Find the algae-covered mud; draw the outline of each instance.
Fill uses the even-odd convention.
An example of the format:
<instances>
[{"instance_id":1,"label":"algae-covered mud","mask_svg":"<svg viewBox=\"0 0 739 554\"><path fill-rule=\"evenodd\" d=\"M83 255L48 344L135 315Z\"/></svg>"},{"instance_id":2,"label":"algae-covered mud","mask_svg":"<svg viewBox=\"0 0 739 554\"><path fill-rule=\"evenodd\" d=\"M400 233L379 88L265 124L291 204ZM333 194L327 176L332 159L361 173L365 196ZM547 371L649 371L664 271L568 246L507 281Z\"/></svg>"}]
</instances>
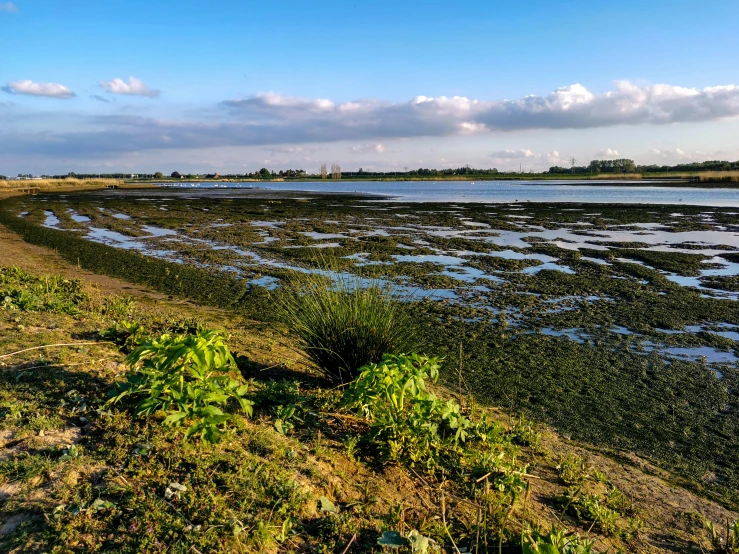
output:
<instances>
[{"instance_id":1,"label":"algae-covered mud","mask_svg":"<svg viewBox=\"0 0 739 554\"><path fill-rule=\"evenodd\" d=\"M278 295L282 281L294 271L323 271L329 278L340 272L373 277L394 290L414 314L429 351L446 357L445 368L462 368L461 386L481 401L506 406L551 423L574 438L638 454L673 471L693 487L734 507L739 506L739 357L739 209L680 206L581 204L404 203L363 196L257 191L212 191L144 190L22 197L3 202L4 217L111 246L110 255L126 250L188 266L208 269ZM257 315L270 320L271 310L259 308ZM458 375L449 373L448 382L459 387ZM137 267L130 263L131 280L136 280Z\"/></svg>"}]
</instances>

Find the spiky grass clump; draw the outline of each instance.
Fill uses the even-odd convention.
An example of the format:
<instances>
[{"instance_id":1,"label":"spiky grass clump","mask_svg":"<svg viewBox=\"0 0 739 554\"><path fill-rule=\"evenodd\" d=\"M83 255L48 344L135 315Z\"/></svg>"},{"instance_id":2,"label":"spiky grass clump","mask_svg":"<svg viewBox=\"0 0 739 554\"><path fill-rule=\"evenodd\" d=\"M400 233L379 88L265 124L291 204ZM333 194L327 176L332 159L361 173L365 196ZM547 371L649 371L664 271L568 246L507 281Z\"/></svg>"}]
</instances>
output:
<instances>
[{"instance_id":1,"label":"spiky grass clump","mask_svg":"<svg viewBox=\"0 0 739 554\"><path fill-rule=\"evenodd\" d=\"M412 321L404 305L393 298L390 289L376 280L369 280L354 276L346 276L333 274L332 278L314 274L305 274L293 278L279 303L284 321L294 336L298 338L301 347L327 378L334 382L345 383L355 378L359 368L369 363L378 363L386 353L393 354L415 351L419 346L414 336Z\"/></svg>"}]
</instances>

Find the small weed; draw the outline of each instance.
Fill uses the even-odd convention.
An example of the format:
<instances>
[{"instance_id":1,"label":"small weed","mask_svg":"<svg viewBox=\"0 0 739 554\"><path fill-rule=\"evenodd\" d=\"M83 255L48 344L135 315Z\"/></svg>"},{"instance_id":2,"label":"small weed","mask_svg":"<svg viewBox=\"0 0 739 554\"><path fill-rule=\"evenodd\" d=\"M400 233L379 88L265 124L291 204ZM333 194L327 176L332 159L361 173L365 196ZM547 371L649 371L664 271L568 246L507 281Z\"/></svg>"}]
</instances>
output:
<instances>
[{"instance_id":1,"label":"small weed","mask_svg":"<svg viewBox=\"0 0 739 554\"><path fill-rule=\"evenodd\" d=\"M123 320L100 333L101 338L114 342L125 352L130 352L135 348L141 345L150 339L149 333L141 324Z\"/></svg>"},{"instance_id":2,"label":"small weed","mask_svg":"<svg viewBox=\"0 0 739 554\"><path fill-rule=\"evenodd\" d=\"M117 321L129 317L135 306L135 303L130 296L120 295L114 295L105 298L103 303L102 312L106 317Z\"/></svg>"},{"instance_id":3,"label":"small weed","mask_svg":"<svg viewBox=\"0 0 739 554\"><path fill-rule=\"evenodd\" d=\"M521 541L523 554L596 554L593 549L594 541L581 538L579 535L565 532L553 526L550 530L546 532L530 529L525 529L522 535Z\"/></svg>"},{"instance_id":4,"label":"small weed","mask_svg":"<svg viewBox=\"0 0 739 554\"><path fill-rule=\"evenodd\" d=\"M593 480L597 482L605 482L605 476L592 466L590 462L577 455L569 452L566 456L561 458L556 468L560 478L566 485L580 485L589 480Z\"/></svg>"},{"instance_id":5,"label":"small weed","mask_svg":"<svg viewBox=\"0 0 739 554\"><path fill-rule=\"evenodd\" d=\"M710 534L714 554L739 554L739 519L732 524L727 519L724 533L710 521L704 522Z\"/></svg>"}]
</instances>

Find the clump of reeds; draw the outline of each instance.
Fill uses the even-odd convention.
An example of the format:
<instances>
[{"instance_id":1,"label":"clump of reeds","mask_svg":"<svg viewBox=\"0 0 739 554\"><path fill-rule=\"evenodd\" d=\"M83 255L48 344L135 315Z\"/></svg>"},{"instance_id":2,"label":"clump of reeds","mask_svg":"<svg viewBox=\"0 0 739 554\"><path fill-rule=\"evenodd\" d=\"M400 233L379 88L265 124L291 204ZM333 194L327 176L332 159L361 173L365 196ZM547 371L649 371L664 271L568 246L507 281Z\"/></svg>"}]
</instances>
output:
<instances>
[{"instance_id":1,"label":"clump of reeds","mask_svg":"<svg viewBox=\"0 0 739 554\"><path fill-rule=\"evenodd\" d=\"M92 178L88 179L68 178L62 179L50 179L28 180L0 180L0 188L6 188L10 189L19 188L47 188L49 189L67 187L104 186L111 185L118 185L124 182L120 179L104 178Z\"/></svg>"},{"instance_id":2,"label":"clump of reeds","mask_svg":"<svg viewBox=\"0 0 739 554\"><path fill-rule=\"evenodd\" d=\"M416 340L411 317L407 314L407 307L393 297L391 290L375 279L364 279L358 276L329 272L300 274L291 279L277 302L280 308L282 319L307 355L318 367L325 377L336 383L346 383L356 377L358 369L366 364L379 362L384 354L396 354L415 351L419 345Z\"/></svg>"},{"instance_id":3,"label":"clump of reeds","mask_svg":"<svg viewBox=\"0 0 739 554\"><path fill-rule=\"evenodd\" d=\"M617 173L615 174L602 174L592 175L588 177L588 179L595 180L642 180L642 174L636 173Z\"/></svg>"},{"instance_id":4,"label":"clump of reeds","mask_svg":"<svg viewBox=\"0 0 739 554\"><path fill-rule=\"evenodd\" d=\"M739 171L705 171L697 174L699 181L704 182L726 182L739 183Z\"/></svg>"}]
</instances>

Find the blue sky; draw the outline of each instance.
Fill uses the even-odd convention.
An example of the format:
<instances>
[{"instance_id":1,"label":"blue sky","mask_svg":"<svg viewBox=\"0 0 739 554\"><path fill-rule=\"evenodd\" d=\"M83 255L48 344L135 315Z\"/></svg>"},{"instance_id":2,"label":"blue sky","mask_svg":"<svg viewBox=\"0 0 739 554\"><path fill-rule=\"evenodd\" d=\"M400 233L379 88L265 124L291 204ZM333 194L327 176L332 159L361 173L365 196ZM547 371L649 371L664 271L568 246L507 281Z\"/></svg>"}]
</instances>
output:
<instances>
[{"instance_id":1,"label":"blue sky","mask_svg":"<svg viewBox=\"0 0 739 554\"><path fill-rule=\"evenodd\" d=\"M739 79L739 1L508 2L366 1L179 2L0 0L0 174L117 171L253 171L264 165L274 168L299 167L314 172L321 163L341 163L344 169L459 166L542 169L570 158L631 157L640 162L669 163L708 158L739 159L739 146Z\"/></svg>"}]
</instances>

